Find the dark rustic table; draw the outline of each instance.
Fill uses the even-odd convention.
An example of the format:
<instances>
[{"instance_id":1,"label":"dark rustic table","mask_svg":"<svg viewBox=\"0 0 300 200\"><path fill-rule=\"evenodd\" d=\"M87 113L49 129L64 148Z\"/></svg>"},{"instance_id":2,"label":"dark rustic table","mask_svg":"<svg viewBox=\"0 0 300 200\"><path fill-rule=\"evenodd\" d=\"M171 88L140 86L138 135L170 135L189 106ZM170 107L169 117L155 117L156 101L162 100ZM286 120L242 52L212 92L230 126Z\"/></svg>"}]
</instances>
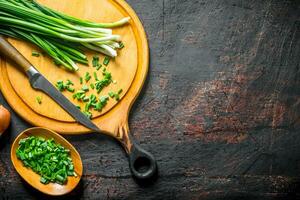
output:
<instances>
[{"instance_id":1,"label":"dark rustic table","mask_svg":"<svg viewBox=\"0 0 300 200\"><path fill-rule=\"evenodd\" d=\"M142 93L130 115L130 129L143 148L150 150L157 158L159 169L159 179L148 184L139 184L132 179L125 154L120 146L110 138L99 135L92 135L65 137L80 151L84 166L84 174L81 184L70 194L60 199L218 199L275 199L300 198L298 191L300 182L300 76L300 1L293 0L136 0L127 0L136 11L143 23L147 32L151 51L151 60L149 76ZM13 112L11 127L0 140L0 199L45 199L50 198L38 192L23 181L13 168L10 159L10 148L12 142L19 132L31 126L22 120ZM0 103L9 106L0 95Z\"/></svg>"}]
</instances>

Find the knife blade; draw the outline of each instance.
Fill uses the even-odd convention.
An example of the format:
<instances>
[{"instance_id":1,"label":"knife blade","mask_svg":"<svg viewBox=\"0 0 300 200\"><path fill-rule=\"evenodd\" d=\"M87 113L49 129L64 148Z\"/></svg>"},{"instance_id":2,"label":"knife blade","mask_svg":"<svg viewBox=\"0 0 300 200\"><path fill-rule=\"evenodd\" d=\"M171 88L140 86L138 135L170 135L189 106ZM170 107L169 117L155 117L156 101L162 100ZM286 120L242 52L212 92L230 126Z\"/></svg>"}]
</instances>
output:
<instances>
[{"instance_id":1,"label":"knife blade","mask_svg":"<svg viewBox=\"0 0 300 200\"><path fill-rule=\"evenodd\" d=\"M21 53L0 35L0 52L8 58L15 62L17 65L25 71L29 79L31 85L34 89L42 91L50 97L58 104L68 113L79 123L92 130L100 133L100 129L86 116L71 102L60 92L32 65Z\"/></svg>"},{"instance_id":2,"label":"knife blade","mask_svg":"<svg viewBox=\"0 0 300 200\"><path fill-rule=\"evenodd\" d=\"M100 132L99 128L86 116L72 103L60 92L40 73L32 66L27 70L27 74L31 85L34 89L42 91L50 97L57 103L67 112L79 123L83 125L88 128L97 132Z\"/></svg>"}]
</instances>

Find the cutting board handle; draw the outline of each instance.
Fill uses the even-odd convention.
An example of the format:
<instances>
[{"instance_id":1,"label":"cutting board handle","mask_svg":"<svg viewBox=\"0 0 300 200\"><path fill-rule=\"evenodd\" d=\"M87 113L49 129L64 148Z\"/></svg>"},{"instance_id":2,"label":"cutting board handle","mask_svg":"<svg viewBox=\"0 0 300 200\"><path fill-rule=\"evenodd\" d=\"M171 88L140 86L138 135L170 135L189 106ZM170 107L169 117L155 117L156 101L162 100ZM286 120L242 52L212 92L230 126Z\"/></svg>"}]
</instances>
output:
<instances>
[{"instance_id":1,"label":"cutting board handle","mask_svg":"<svg viewBox=\"0 0 300 200\"><path fill-rule=\"evenodd\" d=\"M134 177L140 180L153 178L157 173L157 164L155 159L153 155L149 152L145 150L133 140L129 133L129 137L130 139L132 144L130 152L128 153L129 159L129 165L132 173Z\"/></svg>"},{"instance_id":2,"label":"cutting board handle","mask_svg":"<svg viewBox=\"0 0 300 200\"><path fill-rule=\"evenodd\" d=\"M32 65L18 50L7 41L4 37L0 35L0 53L6 57L14 62L24 70L24 72L27 72Z\"/></svg>"},{"instance_id":3,"label":"cutting board handle","mask_svg":"<svg viewBox=\"0 0 300 200\"><path fill-rule=\"evenodd\" d=\"M154 156L149 152L142 148L140 145L136 143L129 130L129 128L128 123L121 123L117 131L116 137L120 142L124 148L128 156L129 162L129 166L132 173L133 177L139 180L148 180L153 178L156 177L158 169L157 167L157 163ZM126 121L128 120L123 120Z\"/></svg>"}]
</instances>

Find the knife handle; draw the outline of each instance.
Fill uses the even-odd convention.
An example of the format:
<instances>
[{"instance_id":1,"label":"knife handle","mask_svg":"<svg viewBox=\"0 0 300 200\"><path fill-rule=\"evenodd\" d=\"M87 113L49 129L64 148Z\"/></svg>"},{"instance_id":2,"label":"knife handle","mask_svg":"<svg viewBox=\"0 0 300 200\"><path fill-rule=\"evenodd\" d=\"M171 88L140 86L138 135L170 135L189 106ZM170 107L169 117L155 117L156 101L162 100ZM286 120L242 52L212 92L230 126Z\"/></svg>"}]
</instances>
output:
<instances>
[{"instance_id":1,"label":"knife handle","mask_svg":"<svg viewBox=\"0 0 300 200\"><path fill-rule=\"evenodd\" d=\"M20 67L25 71L23 72L27 72L32 65L18 50L7 41L4 37L0 35L0 53L6 57L13 61Z\"/></svg>"}]
</instances>

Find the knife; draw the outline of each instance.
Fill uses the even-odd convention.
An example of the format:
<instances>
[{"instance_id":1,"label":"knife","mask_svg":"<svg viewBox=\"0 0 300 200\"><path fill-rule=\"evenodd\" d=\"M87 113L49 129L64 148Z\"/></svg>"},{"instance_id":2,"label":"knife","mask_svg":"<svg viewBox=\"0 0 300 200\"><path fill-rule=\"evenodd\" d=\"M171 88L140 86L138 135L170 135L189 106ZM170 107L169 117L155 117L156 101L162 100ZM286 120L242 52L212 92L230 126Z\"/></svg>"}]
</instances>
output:
<instances>
[{"instance_id":1,"label":"knife","mask_svg":"<svg viewBox=\"0 0 300 200\"><path fill-rule=\"evenodd\" d=\"M77 122L94 131L100 133L101 131L97 126L74 105L51 84L30 62L14 47L0 35L0 53L13 61L25 72L29 79L31 85L34 89L39 90L45 93L49 96L74 118ZM132 173L135 178L142 180L156 178L157 172L157 166L156 161L153 155L149 152L145 150L139 145L134 141L129 133L129 139L132 144L131 151L127 153L129 160L129 166ZM140 171L141 167L145 167L146 165L148 170Z\"/></svg>"},{"instance_id":2,"label":"knife","mask_svg":"<svg viewBox=\"0 0 300 200\"><path fill-rule=\"evenodd\" d=\"M33 89L39 90L45 93L53 99L57 103L67 112L79 123L92 130L97 132L101 132L99 128L86 116L72 103L47 80L20 52L8 42L0 35L0 53L13 61L21 68L25 71L29 79L31 85Z\"/></svg>"}]
</instances>

